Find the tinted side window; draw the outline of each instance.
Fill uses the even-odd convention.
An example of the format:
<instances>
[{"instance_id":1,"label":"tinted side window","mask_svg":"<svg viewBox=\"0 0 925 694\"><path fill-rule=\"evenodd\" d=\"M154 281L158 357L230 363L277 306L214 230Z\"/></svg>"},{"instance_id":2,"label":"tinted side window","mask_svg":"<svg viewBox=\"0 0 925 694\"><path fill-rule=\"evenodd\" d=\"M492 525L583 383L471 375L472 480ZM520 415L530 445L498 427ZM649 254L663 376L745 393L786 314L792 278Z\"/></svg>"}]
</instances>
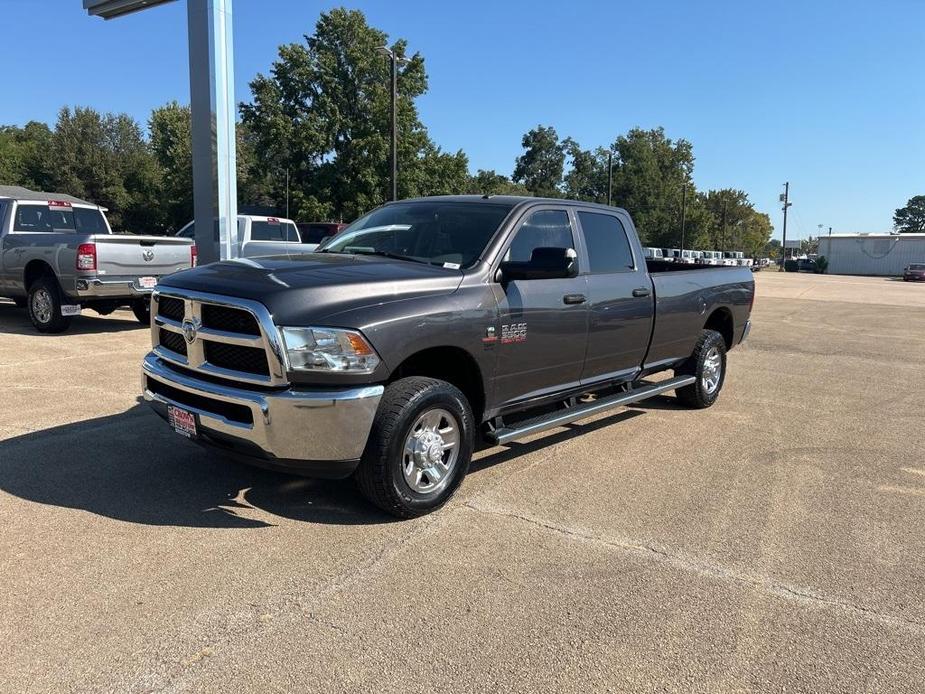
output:
<instances>
[{"instance_id":1,"label":"tinted side window","mask_svg":"<svg viewBox=\"0 0 925 694\"><path fill-rule=\"evenodd\" d=\"M578 212L579 219L589 254L590 267L591 273L601 273L624 272L631 270L634 266L633 258L626 232L622 224L618 218L611 215L586 212Z\"/></svg>"},{"instance_id":2,"label":"tinted side window","mask_svg":"<svg viewBox=\"0 0 925 694\"><path fill-rule=\"evenodd\" d=\"M518 230L506 256L506 260L523 262L530 260L534 249L540 247L574 248L574 242L568 215L565 210L544 210L533 213Z\"/></svg>"}]
</instances>

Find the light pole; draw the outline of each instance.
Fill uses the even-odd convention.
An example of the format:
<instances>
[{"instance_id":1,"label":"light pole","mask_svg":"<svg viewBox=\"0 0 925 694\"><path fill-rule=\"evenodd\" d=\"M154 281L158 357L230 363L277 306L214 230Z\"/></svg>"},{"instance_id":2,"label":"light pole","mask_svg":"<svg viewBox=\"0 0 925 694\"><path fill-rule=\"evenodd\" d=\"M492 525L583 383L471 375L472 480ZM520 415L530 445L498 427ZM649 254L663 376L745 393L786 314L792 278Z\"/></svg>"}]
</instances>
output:
<instances>
[{"instance_id":1,"label":"light pole","mask_svg":"<svg viewBox=\"0 0 925 694\"><path fill-rule=\"evenodd\" d=\"M683 254L685 242L686 211L686 195L687 187L685 183L682 189L681 225L681 253L683 258Z\"/></svg>"},{"instance_id":2,"label":"light pole","mask_svg":"<svg viewBox=\"0 0 925 694\"><path fill-rule=\"evenodd\" d=\"M391 199L394 201L398 199L397 192L397 173L398 169L397 136L397 76L398 64L408 64L408 60L397 55L398 54L387 46L381 46L378 50L389 58L391 71L391 143L390 147L391 153Z\"/></svg>"},{"instance_id":3,"label":"light pole","mask_svg":"<svg viewBox=\"0 0 925 694\"><path fill-rule=\"evenodd\" d=\"M789 182L785 182L784 186L785 190L779 197L780 202L783 204L783 221L782 242L781 253L782 251L781 265L779 269L780 272L785 271L786 255L786 242L787 220L787 214L788 208L793 204L789 202Z\"/></svg>"},{"instance_id":4,"label":"light pole","mask_svg":"<svg viewBox=\"0 0 925 694\"><path fill-rule=\"evenodd\" d=\"M607 204L609 207L612 203L612 183L613 179L612 172L612 162L613 154L612 150L608 152L608 183Z\"/></svg>"}]
</instances>

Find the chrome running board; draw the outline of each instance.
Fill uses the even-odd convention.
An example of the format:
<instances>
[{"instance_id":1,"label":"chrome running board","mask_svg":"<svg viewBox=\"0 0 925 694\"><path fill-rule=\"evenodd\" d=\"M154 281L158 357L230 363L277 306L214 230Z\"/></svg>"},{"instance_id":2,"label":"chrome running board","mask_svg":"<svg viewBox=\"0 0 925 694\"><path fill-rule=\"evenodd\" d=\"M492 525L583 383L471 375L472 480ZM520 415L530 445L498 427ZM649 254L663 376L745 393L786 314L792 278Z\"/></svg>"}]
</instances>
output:
<instances>
[{"instance_id":1,"label":"chrome running board","mask_svg":"<svg viewBox=\"0 0 925 694\"><path fill-rule=\"evenodd\" d=\"M515 426L498 428L488 433L488 438L499 445L580 420L612 409L641 401L695 383L696 377L687 375L677 377L656 383L646 385L624 392L543 415L517 423Z\"/></svg>"}]
</instances>

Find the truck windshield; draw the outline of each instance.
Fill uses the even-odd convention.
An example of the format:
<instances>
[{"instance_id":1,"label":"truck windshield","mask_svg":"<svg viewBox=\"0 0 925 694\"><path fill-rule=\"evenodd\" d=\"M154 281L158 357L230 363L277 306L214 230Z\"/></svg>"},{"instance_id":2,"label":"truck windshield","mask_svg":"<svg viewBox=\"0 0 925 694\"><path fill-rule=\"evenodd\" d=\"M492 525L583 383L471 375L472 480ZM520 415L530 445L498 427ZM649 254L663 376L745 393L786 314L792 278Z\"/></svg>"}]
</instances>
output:
<instances>
[{"instance_id":1,"label":"truck windshield","mask_svg":"<svg viewBox=\"0 0 925 694\"><path fill-rule=\"evenodd\" d=\"M50 207L46 205L30 205L20 204L17 209L14 225L14 231L21 232L75 232L87 234L109 234L102 212L97 209L65 206Z\"/></svg>"},{"instance_id":2,"label":"truck windshield","mask_svg":"<svg viewBox=\"0 0 925 694\"><path fill-rule=\"evenodd\" d=\"M506 205L485 203L431 202L409 202L384 206L364 216L324 244L318 252L370 254L383 255L450 267L468 267L475 262L512 208Z\"/></svg>"}]
</instances>

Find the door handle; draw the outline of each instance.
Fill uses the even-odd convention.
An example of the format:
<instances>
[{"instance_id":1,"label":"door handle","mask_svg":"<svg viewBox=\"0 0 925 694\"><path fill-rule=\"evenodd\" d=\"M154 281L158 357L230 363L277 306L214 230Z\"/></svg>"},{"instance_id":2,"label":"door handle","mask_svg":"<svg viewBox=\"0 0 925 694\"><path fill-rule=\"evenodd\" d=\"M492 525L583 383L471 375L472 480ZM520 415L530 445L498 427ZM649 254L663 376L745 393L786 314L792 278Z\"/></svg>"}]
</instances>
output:
<instances>
[{"instance_id":1,"label":"door handle","mask_svg":"<svg viewBox=\"0 0 925 694\"><path fill-rule=\"evenodd\" d=\"M580 304L584 303L587 299L584 294L568 294L563 297L564 304Z\"/></svg>"},{"instance_id":2,"label":"door handle","mask_svg":"<svg viewBox=\"0 0 925 694\"><path fill-rule=\"evenodd\" d=\"M637 288L632 291L632 297L648 297L651 293L650 289L642 287L644 288Z\"/></svg>"}]
</instances>

